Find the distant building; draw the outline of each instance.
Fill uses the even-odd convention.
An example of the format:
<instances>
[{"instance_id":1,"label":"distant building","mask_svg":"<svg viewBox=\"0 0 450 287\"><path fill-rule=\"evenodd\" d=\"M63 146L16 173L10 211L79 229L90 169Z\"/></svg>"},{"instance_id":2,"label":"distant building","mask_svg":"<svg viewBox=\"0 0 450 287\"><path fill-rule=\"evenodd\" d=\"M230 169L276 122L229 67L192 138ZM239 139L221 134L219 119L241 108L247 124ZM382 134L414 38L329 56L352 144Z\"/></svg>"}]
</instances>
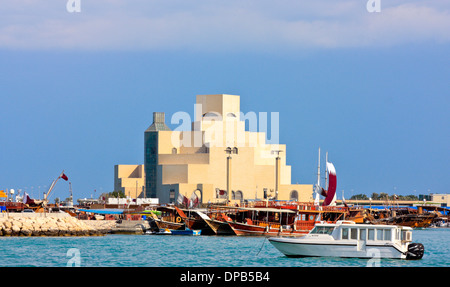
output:
<instances>
[{"instance_id":1,"label":"distant building","mask_svg":"<svg viewBox=\"0 0 450 287\"><path fill-rule=\"evenodd\" d=\"M126 197L133 198L141 198L145 197L145 182L144 165L115 165L114 170L114 191L122 191Z\"/></svg>"},{"instance_id":2,"label":"distant building","mask_svg":"<svg viewBox=\"0 0 450 287\"><path fill-rule=\"evenodd\" d=\"M440 203L442 207L446 207L450 206L450 194L430 194L431 198L431 201L435 203Z\"/></svg>"},{"instance_id":3,"label":"distant building","mask_svg":"<svg viewBox=\"0 0 450 287\"><path fill-rule=\"evenodd\" d=\"M145 191L145 198L159 198L160 203L175 203L180 195L189 198L198 198L200 203L217 202L227 202L238 203L244 200L268 197L285 200L312 201L313 184L291 184L291 166L286 164L286 145L276 144L267 144L265 132L245 131L245 119L241 119L240 96L220 94L218 95L197 95L195 120L189 123L189 129L184 130L178 129L172 131L165 123L165 114L154 112L152 125L144 132L144 174L140 173L142 166L135 166L139 171L131 171L121 165L116 166L115 183L133 198L137 182L139 192ZM141 180L145 181L144 188L139 188Z\"/></svg>"}]
</instances>

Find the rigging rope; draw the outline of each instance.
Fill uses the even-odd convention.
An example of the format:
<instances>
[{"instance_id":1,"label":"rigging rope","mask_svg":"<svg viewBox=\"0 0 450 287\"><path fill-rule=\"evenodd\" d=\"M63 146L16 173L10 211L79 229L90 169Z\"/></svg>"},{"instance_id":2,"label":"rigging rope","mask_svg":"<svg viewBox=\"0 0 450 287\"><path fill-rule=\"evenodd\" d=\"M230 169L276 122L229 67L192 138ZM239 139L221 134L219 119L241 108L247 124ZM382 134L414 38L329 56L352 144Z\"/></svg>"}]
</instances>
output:
<instances>
[{"instance_id":1,"label":"rigging rope","mask_svg":"<svg viewBox=\"0 0 450 287\"><path fill-rule=\"evenodd\" d=\"M260 250L258 252L255 256L258 256L264 246L265 243L267 238L269 237L265 237L262 245L261 246Z\"/></svg>"}]
</instances>

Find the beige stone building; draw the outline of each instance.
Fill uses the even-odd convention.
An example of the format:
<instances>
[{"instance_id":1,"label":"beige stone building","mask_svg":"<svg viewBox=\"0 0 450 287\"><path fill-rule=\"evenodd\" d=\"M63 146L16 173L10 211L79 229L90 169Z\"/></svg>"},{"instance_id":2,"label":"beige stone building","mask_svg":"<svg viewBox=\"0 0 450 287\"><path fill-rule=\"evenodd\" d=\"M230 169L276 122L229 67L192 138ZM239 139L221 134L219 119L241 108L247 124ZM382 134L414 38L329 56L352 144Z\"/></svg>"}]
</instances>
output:
<instances>
[{"instance_id":1,"label":"beige stone building","mask_svg":"<svg viewBox=\"0 0 450 287\"><path fill-rule=\"evenodd\" d=\"M439 203L443 206L447 207L450 206L450 194L431 194L431 201L435 203Z\"/></svg>"},{"instance_id":2,"label":"beige stone building","mask_svg":"<svg viewBox=\"0 0 450 287\"><path fill-rule=\"evenodd\" d=\"M201 203L230 202L234 204L244 200L261 199L267 197L285 200L312 201L313 184L291 184L291 166L286 164L287 145L267 143L265 132L245 130L246 119L251 127L256 119L252 113L243 114L240 110L240 97L235 95L217 94L219 95L198 95L196 99L195 116L193 122L187 113L179 112L172 115L172 120L179 120L180 126L171 131L165 123L164 113L153 113L153 124L144 132L144 173L141 166L116 166L116 176L117 187L124 188L126 193L133 197L136 187L145 181L145 196L159 198L160 203L176 203L179 193L189 199L195 194Z\"/></svg>"},{"instance_id":3,"label":"beige stone building","mask_svg":"<svg viewBox=\"0 0 450 287\"><path fill-rule=\"evenodd\" d=\"M145 182L144 165L114 165L114 191L122 191L127 197L134 198L141 198L145 197Z\"/></svg>"}]
</instances>

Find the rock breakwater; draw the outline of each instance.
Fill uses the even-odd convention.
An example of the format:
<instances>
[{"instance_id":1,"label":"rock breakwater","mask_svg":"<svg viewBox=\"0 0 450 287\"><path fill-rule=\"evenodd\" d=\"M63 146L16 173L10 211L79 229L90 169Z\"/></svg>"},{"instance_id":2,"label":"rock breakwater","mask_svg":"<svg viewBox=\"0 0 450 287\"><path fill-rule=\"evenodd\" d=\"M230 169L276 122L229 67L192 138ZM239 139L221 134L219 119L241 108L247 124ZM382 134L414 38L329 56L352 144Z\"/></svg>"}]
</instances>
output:
<instances>
[{"instance_id":1,"label":"rock breakwater","mask_svg":"<svg viewBox=\"0 0 450 287\"><path fill-rule=\"evenodd\" d=\"M113 226L114 222L108 222L91 224L83 220L79 220L76 218L69 216L52 216L50 213L45 216L35 217L37 216L4 217L0 218L0 236L98 236L107 234Z\"/></svg>"}]
</instances>

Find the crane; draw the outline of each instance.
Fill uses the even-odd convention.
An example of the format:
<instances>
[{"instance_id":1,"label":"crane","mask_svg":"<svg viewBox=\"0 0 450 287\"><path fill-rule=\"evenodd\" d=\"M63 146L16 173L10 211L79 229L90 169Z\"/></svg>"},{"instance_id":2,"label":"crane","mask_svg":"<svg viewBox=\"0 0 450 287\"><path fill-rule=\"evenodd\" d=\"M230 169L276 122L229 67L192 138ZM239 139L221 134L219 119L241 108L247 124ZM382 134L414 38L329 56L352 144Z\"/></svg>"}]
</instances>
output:
<instances>
[{"instance_id":1,"label":"crane","mask_svg":"<svg viewBox=\"0 0 450 287\"><path fill-rule=\"evenodd\" d=\"M59 176L59 177L54 180L53 181L48 191L44 194L44 198L43 203L44 209L47 206L48 202L48 198L53 189L56 184L57 181L62 178L63 179L66 181L68 181L68 177L64 174L64 169Z\"/></svg>"}]
</instances>

